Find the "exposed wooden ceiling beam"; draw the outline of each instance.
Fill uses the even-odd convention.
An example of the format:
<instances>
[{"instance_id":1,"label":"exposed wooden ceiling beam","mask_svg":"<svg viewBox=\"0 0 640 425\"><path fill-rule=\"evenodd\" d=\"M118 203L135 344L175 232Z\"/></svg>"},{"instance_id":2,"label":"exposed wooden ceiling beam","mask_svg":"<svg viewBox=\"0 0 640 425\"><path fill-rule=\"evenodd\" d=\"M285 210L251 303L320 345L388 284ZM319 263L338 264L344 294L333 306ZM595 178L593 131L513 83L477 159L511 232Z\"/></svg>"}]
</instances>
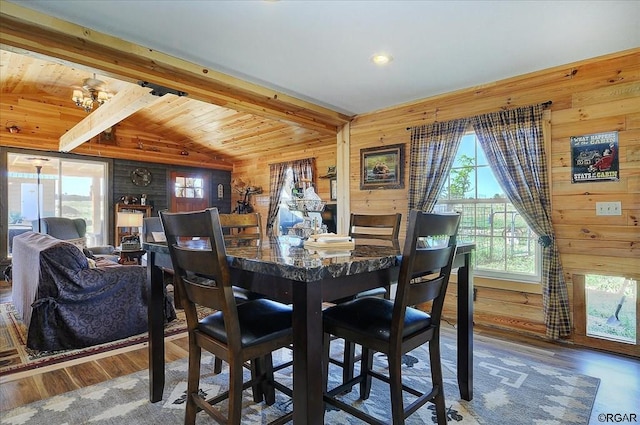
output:
<instances>
[{"instance_id":1,"label":"exposed wooden ceiling beam","mask_svg":"<svg viewBox=\"0 0 640 425\"><path fill-rule=\"evenodd\" d=\"M212 103L242 112L246 112L288 123L294 123L304 128L315 130L325 135L334 134L352 118L331 110L195 64L104 34L4 1L0 0L0 45L4 48L18 48L96 69L105 75L131 82L142 80L185 92L192 98Z\"/></svg>"},{"instance_id":2,"label":"exposed wooden ceiling beam","mask_svg":"<svg viewBox=\"0 0 640 425\"><path fill-rule=\"evenodd\" d=\"M150 93L152 89L132 84L127 86L124 90L119 91L111 100L89 114L80 122L60 137L59 151L64 152L68 152L72 150L141 109L158 101L159 97ZM170 93L164 96L172 96Z\"/></svg>"}]
</instances>

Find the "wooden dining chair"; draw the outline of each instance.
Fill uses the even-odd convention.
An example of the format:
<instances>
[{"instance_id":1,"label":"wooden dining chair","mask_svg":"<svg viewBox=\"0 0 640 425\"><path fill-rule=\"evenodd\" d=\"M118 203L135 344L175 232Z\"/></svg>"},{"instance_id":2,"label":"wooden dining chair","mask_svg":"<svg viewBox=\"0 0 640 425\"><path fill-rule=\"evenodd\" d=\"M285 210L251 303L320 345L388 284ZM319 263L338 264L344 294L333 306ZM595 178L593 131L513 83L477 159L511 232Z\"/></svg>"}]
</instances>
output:
<instances>
[{"instance_id":1,"label":"wooden dining chair","mask_svg":"<svg viewBox=\"0 0 640 425\"><path fill-rule=\"evenodd\" d=\"M390 241L394 244L398 245L398 238L402 214L398 213L392 214L377 215L359 214L352 213L350 216L349 235L354 239L362 241ZM342 363L332 362L339 364L343 367L343 382L349 381L353 376L354 365L359 359L355 353L355 343L345 341ZM337 304L352 300L353 299L372 296L390 298L391 290L391 281L389 285L364 291L353 296L332 301Z\"/></svg>"},{"instance_id":2,"label":"wooden dining chair","mask_svg":"<svg viewBox=\"0 0 640 425\"><path fill-rule=\"evenodd\" d=\"M202 211L178 213L160 212L178 288L182 299L186 317L189 339L189 359L185 424L194 424L198 410L203 410L220 424L241 424L242 390L258 385L267 404L273 404L275 400L274 388L290 396L293 392L273 379L272 351L289 346L292 342L291 307L270 300L260 299L236 304L219 216L216 207ZM229 390L207 400L199 397L200 364L202 348L229 364ZM246 362L253 362L254 373L251 380L243 383L243 368ZM202 319L198 318L196 306L203 306L217 311ZM227 418L213 406L228 398L228 413ZM292 419L292 412L272 422L280 424Z\"/></svg>"},{"instance_id":3,"label":"wooden dining chair","mask_svg":"<svg viewBox=\"0 0 640 425\"><path fill-rule=\"evenodd\" d=\"M261 214L256 212L257 213L241 214L219 214L220 221L226 241L234 240L259 241L261 240L263 231L262 233Z\"/></svg>"},{"instance_id":4,"label":"wooden dining chair","mask_svg":"<svg viewBox=\"0 0 640 425\"><path fill-rule=\"evenodd\" d=\"M399 233L402 214L398 213L392 214L378 215L356 214L352 213L350 216L349 235L354 239L359 240L382 240L386 241L397 242ZM373 296L384 296L390 299L390 286L369 290L358 294L354 297Z\"/></svg>"},{"instance_id":5,"label":"wooden dining chair","mask_svg":"<svg viewBox=\"0 0 640 425\"><path fill-rule=\"evenodd\" d=\"M241 246L254 246L259 247L261 242L262 234L261 216L260 213L239 214L224 214L219 214L220 223L226 245ZM261 295L240 287L234 285L234 293L237 301L248 301L263 297Z\"/></svg>"},{"instance_id":6,"label":"wooden dining chair","mask_svg":"<svg viewBox=\"0 0 640 425\"><path fill-rule=\"evenodd\" d=\"M392 424L403 424L406 418L427 402L435 403L438 424L443 425L447 423L440 355L440 322L443 305L456 248L456 239L460 216L431 214L413 210L409 215L407 232L403 250L395 300L372 297L360 298L330 307L323 312L324 342L324 378L328 377L329 345L331 335L362 345L361 365L359 375L325 393L325 401L371 424L381 423L380 419L341 401L337 396L360 383L360 399L366 399L370 396L372 376L390 384ZM402 384L402 355L428 342L432 384L430 389L416 389ZM386 354L389 367L388 376L372 369L374 351ZM408 407L404 408L403 389L417 398ZM432 301L429 313L411 307Z\"/></svg>"},{"instance_id":7,"label":"wooden dining chair","mask_svg":"<svg viewBox=\"0 0 640 425\"><path fill-rule=\"evenodd\" d=\"M350 216L349 234L352 238L359 239L397 240L398 239L402 214L399 213L379 215L357 214L352 213Z\"/></svg>"}]
</instances>

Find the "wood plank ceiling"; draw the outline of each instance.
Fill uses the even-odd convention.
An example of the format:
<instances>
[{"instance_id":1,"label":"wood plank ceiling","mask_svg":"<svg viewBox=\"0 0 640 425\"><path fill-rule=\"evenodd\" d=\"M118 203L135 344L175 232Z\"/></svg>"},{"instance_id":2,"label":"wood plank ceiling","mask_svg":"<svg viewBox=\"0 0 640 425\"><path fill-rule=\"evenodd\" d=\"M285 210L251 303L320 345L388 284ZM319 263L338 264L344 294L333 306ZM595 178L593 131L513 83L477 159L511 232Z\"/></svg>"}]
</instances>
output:
<instances>
[{"instance_id":1,"label":"wood plank ceiling","mask_svg":"<svg viewBox=\"0 0 640 425\"><path fill-rule=\"evenodd\" d=\"M111 138L102 133L71 151L76 153L163 163L193 165L232 170L234 162L262 155L268 150L301 149L318 144L336 144L336 132L351 118L296 99L282 96L214 72L200 69L198 75L191 75L193 64L183 64L154 51L152 70L141 65L130 65L144 56L131 53L132 58L123 58L122 51L136 52L136 48L121 40L109 40L107 36L88 32L84 40L68 35L70 24L50 20L42 21L36 14L19 9L3 10L0 28L0 71L1 95L0 99L1 145L55 151L59 150L62 137L88 115L71 101L73 89L81 86L84 79L95 76L105 82L109 91L115 95L142 80L149 81L187 92L188 96L165 95L146 105L114 126ZM7 131L10 126L21 128L17 134ZM101 58L94 60L88 52Z\"/></svg>"}]
</instances>

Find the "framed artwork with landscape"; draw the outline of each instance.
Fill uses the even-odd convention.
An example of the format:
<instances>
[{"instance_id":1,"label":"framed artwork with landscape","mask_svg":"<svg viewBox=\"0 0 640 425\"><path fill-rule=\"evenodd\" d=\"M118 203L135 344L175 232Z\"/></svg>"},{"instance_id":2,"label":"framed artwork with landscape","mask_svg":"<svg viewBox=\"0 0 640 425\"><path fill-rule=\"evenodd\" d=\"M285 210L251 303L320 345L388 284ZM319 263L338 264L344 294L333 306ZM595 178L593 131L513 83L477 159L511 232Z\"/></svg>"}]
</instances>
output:
<instances>
[{"instance_id":1,"label":"framed artwork with landscape","mask_svg":"<svg viewBox=\"0 0 640 425\"><path fill-rule=\"evenodd\" d=\"M382 189L399 189L404 188L404 144L392 145L361 149L360 153L361 175L360 190Z\"/></svg>"}]
</instances>

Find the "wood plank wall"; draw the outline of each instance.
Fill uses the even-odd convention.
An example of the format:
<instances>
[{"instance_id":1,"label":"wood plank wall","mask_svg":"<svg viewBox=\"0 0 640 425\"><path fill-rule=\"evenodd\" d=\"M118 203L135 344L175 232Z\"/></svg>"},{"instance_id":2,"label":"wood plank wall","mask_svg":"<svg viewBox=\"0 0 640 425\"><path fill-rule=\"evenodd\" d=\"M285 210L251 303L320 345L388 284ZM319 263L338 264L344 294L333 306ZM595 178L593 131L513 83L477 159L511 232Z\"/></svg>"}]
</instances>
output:
<instances>
[{"instance_id":1,"label":"wood plank wall","mask_svg":"<svg viewBox=\"0 0 640 425\"><path fill-rule=\"evenodd\" d=\"M471 116L509 108L551 101L551 147L547 157L551 168L553 219L572 305L572 275L590 273L628 276L640 281L640 229L638 223L640 216L640 48L511 78L355 117L351 124L349 186L352 212L384 213L400 212L406 217L408 176L405 172L405 190L359 190L360 149L402 143L409 147L410 137L407 127ZM502 289L502 285L487 279L476 279L477 297L475 304L475 324L522 332L541 337L545 334L540 286L506 284L511 289ZM569 136L619 131L620 181L582 184L571 184ZM235 165L233 175L268 189L268 164L308 156L316 156L320 172L335 163L335 149L310 146L295 152L270 152L263 157L250 159ZM601 201L622 201L622 215L614 217L595 216L595 203ZM445 315L455 317L455 284L451 284ZM269 195L265 192L258 200L258 208L266 216ZM328 182L319 181L321 197L328 198Z\"/></svg>"},{"instance_id":2,"label":"wood plank wall","mask_svg":"<svg viewBox=\"0 0 640 425\"><path fill-rule=\"evenodd\" d=\"M285 162L307 158L316 158L316 192L323 200L328 201L330 197L329 179L320 177L327 174L328 166L336 166L336 137L325 137L298 147L294 150L280 151L273 151L266 147L264 155L248 158L244 161L236 162L232 174L232 179L239 178L248 185L262 187L264 193L250 196L250 204L262 215L263 227L266 233L266 221L268 213L269 197L269 174L270 164ZM241 197L238 193L234 193L232 208Z\"/></svg>"}]
</instances>

